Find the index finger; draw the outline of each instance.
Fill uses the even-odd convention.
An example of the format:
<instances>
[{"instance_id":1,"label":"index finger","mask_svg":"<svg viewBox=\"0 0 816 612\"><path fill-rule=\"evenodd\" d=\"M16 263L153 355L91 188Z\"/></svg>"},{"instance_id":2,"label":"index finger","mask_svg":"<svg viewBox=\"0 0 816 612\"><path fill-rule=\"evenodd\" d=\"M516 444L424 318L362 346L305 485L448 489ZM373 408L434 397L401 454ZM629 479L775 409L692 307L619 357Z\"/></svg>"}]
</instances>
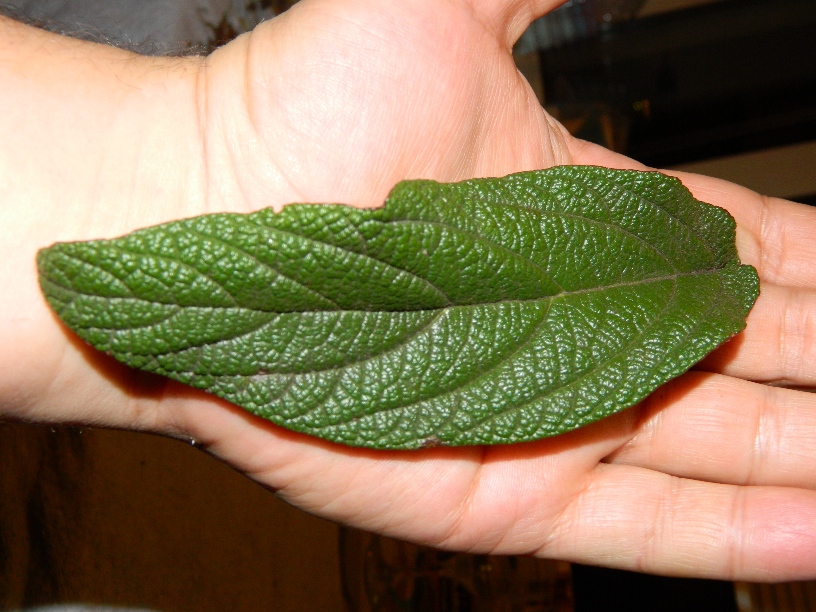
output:
<instances>
[{"instance_id":1,"label":"index finger","mask_svg":"<svg viewBox=\"0 0 816 612\"><path fill-rule=\"evenodd\" d=\"M767 283L799 288L816 288L816 250L813 245L816 234L816 208L776 198L765 197L744 187L719 179L696 174L661 170L667 174L679 178L697 199L727 209L737 221L737 246L741 261L756 267L761 280ZM598 165L624 169L650 170L637 161L594 144L574 139L570 145L574 163Z\"/></svg>"},{"instance_id":2,"label":"index finger","mask_svg":"<svg viewBox=\"0 0 816 612\"><path fill-rule=\"evenodd\" d=\"M756 267L762 281L791 287L812 288L816 285L816 251L813 244L816 237L816 208L776 198L763 196L743 187L726 181L705 176L678 172L669 174L676 176L690 189L697 199L725 208L735 217L738 227L737 244L741 260Z\"/></svg>"}]
</instances>

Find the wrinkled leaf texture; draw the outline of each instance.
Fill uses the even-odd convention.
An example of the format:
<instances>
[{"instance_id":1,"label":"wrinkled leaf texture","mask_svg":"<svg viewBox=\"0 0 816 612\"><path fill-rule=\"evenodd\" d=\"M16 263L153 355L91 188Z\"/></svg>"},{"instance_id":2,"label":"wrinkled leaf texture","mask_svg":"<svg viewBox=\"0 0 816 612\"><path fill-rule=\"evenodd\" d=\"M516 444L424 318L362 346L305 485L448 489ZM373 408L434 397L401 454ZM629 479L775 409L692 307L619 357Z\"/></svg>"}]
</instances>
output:
<instances>
[{"instance_id":1,"label":"wrinkled leaf texture","mask_svg":"<svg viewBox=\"0 0 816 612\"><path fill-rule=\"evenodd\" d=\"M285 427L349 445L382 448L511 443L560 434L636 404L661 384L677 376L741 329L758 292L757 272L737 259L734 221L725 210L696 201L680 181L658 173L567 166L445 185L425 180L398 183L381 209L362 210L342 205L291 204L278 213L268 209L249 214L213 214L148 228L118 239L56 244L38 254L41 287L57 315L85 341L125 363L207 391Z\"/></svg>"}]
</instances>

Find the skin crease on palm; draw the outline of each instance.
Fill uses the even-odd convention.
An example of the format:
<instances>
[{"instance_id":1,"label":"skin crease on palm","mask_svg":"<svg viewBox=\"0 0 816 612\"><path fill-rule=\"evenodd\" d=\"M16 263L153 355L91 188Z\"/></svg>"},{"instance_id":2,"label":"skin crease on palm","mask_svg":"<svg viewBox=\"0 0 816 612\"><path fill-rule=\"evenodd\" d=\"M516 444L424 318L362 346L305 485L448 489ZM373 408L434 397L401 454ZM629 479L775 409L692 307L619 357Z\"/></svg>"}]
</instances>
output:
<instances>
[{"instance_id":1,"label":"skin crease on palm","mask_svg":"<svg viewBox=\"0 0 816 612\"><path fill-rule=\"evenodd\" d=\"M678 175L698 199L727 208L737 220L739 257L759 270L763 290L743 332L689 373L662 387L640 406L566 435L521 445L397 452L355 450L288 432L203 393L130 370L89 349L56 321L38 291L33 263L36 249L56 241L109 237L163 221L214 211L246 211L293 202L339 202L362 206L378 206L395 182L409 177L452 181L572 163L641 169L637 162L573 138L544 112L512 61L511 46L530 21L556 6L558 1L486 0L306 0L205 58L154 59L0 22L0 81L17 84L26 107L10 88L0 95L0 178L7 202L0 211L1 279L6 290L0 310L0 416L43 422L64 422L146 430L196 440L214 454L307 511L354 526L418 542L464 551L527 554L665 574L756 580L816 578L816 395L801 390L816 381L816 261L810 255L816 212L804 206L761 197L741 187L701 176Z\"/></svg>"}]
</instances>

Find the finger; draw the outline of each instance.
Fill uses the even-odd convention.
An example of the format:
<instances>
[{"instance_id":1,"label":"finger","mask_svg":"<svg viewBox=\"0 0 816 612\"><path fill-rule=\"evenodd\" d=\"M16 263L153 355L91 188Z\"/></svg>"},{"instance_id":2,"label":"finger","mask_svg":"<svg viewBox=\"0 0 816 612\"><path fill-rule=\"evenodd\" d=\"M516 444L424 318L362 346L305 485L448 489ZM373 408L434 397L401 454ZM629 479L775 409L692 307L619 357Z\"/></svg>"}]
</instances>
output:
<instances>
[{"instance_id":1,"label":"finger","mask_svg":"<svg viewBox=\"0 0 816 612\"><path fill-rule=\"evenodd\" d=\"M762 281L794 287L816 288L816 260L813 256L813 238L816 234L816 208L776 198L764 197L748 189L723 180L687 173L671 173L682 181L698 199L725 208L735 217L738 225L738 248L741 260L756 267Z\"/></svg>"},{"instance_id":2,"label":"finger","mask_svg":"<svg viewBox=\"0 0 816 612\"><path fill-rule=\"evenodd\" d=\"M727 209L737 221L737 246L742 262L756 267L762 281L793 287L816 288L816 260L813 256L813 238L816 234L816 208L779 199L764 197L744 187L722 180L695 174L660 170L680 179L697 199ZM570 143L575 164L588 164L625 169L649 170L640 163L591 143L574 139Z\"/></svg>"},{"instance_id":3,"label":"finger","mask_svg":"<svg viewBox=\"0 0 816 612\"><path fill-rule=\"evenodd\" d=\"M509 51L533 21L563 4L566 0L513 0L502 2L494 0L472 0L473 7L484 23L488 24Z\"/></svg>"},{"instance_id":4,"label":"finger","mask_svg":"<svg viewBox=\"0 0 816 612\"><path fill-rule=\"evenodd\" d=\"M570 148L575 164L582 165L594 165L618 169L647 170L652 169L633 159L621 154L612 151L600 145L574 137L570 142Z\"/></svg>"},{"instance_id":5,"label":"finger","mask_svg":"<svg viewBox=\"0 0 816 612\"><path fill-rule=\"evenodd\" d=\"M746 485L769 485L816 489L816 472L812 469L816 461L816 394L766 386L714 374L690 373L662 387L640 406L641 418L630 441L605 460L612 463L631 465L683 477L715 482Z\"/></svg>"},{"instance_id":6,"label":"finger","mask_svg":"<svg viewBox=\"0 0 816 612\"><path fill-rule=\"evenodd\" d=\"M747 318L747 327L741 334L715 351L696 367L700 370L724 374L758 382L775 383L791 386L816 387L816 290L798 289L765 284L757 301Z\"/></svg>"},{"instance_id":7,"label":"finger","mask_svg":"<svg viewBox=\"0 0 816 612\"><path fill-rule=\"evenodd\" d=\"M659 574L759 581L804 579L816 577L816 492L778 487L744 487L688 480L637 467L602 464L590 475L583 491L566 510L538 555Z\"/></svg>"}]
</instances>

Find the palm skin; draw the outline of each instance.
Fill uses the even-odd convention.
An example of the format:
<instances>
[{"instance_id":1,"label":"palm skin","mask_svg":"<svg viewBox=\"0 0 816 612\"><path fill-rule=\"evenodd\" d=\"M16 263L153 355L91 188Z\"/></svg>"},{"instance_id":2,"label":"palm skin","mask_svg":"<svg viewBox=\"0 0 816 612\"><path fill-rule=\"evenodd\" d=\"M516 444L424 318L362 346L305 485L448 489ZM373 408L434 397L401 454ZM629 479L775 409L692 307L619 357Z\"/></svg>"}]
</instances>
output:
<instances>
[{"instance_id":1,"label":"palm skin","mask_svg":"<svg viewBox=\"0 0 816 612\"><path fill-rule=\"evenodd\" d=\"M539 555L667 574L763 580L816 577L816 398L809 393L759 384L813 385L816 308L816 262L809 261L809 238L816 230L816 213L798 205L765 199L736 186L698 176L681 177L699 199L728 208L738 221L738 246L742 260L757 267L764 285L746 331L691 372L665 386L640 406L566 435L520 445L392 452L351 449L288 432L202 393L133 373L83 347L62 328L61 361L52 367L63 374L62 399L77 405L91 397L97 410L71 419L192 437L215 454L305 510L355 526L431 545L469 551ZM206 196L195 212L254 209L297 201L377 206L397 180L429 177L443 182L573 163L638 168L638 163L573 138L545 113L512 62L511 44L529 22L559 2L305 0L290 11L220 49L206 60L197 81L207 180ZM173 219L190 209L151 211L145 203L145 220Z\"/></svg>"}]
</instances>

